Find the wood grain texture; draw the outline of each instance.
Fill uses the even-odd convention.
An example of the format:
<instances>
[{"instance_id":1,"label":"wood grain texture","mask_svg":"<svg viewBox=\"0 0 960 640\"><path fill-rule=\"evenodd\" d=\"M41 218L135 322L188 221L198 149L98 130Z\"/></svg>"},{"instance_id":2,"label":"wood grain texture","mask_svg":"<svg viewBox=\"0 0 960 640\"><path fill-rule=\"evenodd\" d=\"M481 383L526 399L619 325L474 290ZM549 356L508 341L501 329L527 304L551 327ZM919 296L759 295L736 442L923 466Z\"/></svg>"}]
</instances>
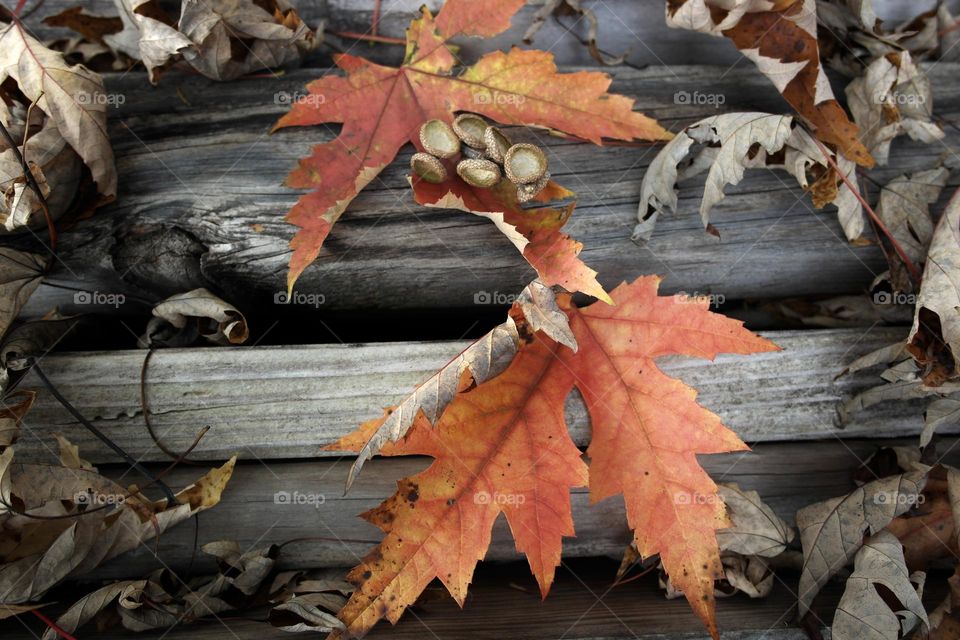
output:
<instances>
[{"instance_id":1,"label":"wood grain texture","mask_svg":"<svg viewBox=\"0 0 960 640\"><path fill-rule=\"evenodd\" d=\"M329 454L318 449L379 414L382 407L396 403L466 346L464 342L412 342L363 345L328 345L218 349L162 350L154 353L146 376L152 422L161 440L173 451L186 450L202 426L212 427L191 457L214 460L237 454L243 459L303 458ZM698 389L700 403L718 413L747 442L823 439L841 435L845 437L893 437L920 434L924 402L884 404L853 416L853 421L841 430L834 422L839 401L880 381L875 370L834 379L855 357L904 338L905 327L813 331L782 331L763 334L782 347L781 352L748 356L721 356L714 362L685 358L663 358L663 370ZM169 459L154 446L142 419L140 395L140 373L146 351L50 354L41 362L46 373L80 412L134 457L148 462ZM54 430L66 434L95 464L116 461L116 455L88 433L49 394L43 392L26 420L17 459L50 460ZM574 393L567 403L568 422L577 445L587 446L590 424L579 396ZM20 388L41 388L39 381L31 374ZM960 433L960 425L945 425L940 433Z\"/></svg>"},{"instance_id":2,"label":"wood grain texture","mask_svg":"<svg viewBox=\"0 0 960 640\"><path fill-rule=\"evenodd\" d=\"M349 458L305 461L250 461L239 464L219 506L200 515L199 543L223 539L237 540L244 548L304 538L312 539L289 546L280 563L289 568L354 566L381 539L381 531L356 516L382 502L396 490L396 480L426 468L429 458L376 458L368 463L347 495L343 493ZM715 481L736 483L745 489L756 490L777 514L792 524L797 509L853 490L852 473L879 447L880 440L830 440L806 443L760 443L751 452L705 456L699 459ZM572 490L572 504L577 537L564 539L564 558L606 556L619 559L630 537L620 497L591 505L586 488ZM179 570L190 566L195 528L188 522L164 534L156 549L152 543L98 568L96 577L135 577L164 564ZM519 559L504 517L494 525L494 536L486 559L496 561ZM187 484L200 475L203 469L180 467L166 479L174 489ZM946 438L941 442L946 464L956 464L960 459L956 438ZM197 557L198 570L208 571L214 568L205 558ZM130 472L123 474L123 482L142 482ZM103 468L107 475L116 476L123 472L115 468ZM914 444L917 439L892 441L901 444Z\"/></svg>"},{"instance_id":3,"label":"wood grain texture","mask_svg":"<svg viewBox=\"0 0 960 640\"><path fill-rule=\"evenodd\" d=\"M481 565L463 610L437 586L394 627L384 622L374 628L368 639L391 638L398 640L491 640L497 638L596 640L625 637L637 640L708 640L684 600L665 600L657 588L655 576L649 575L639 581L610 588L616 565L608 561L573 561L558 570L557 580L548 598L541 602L526 566L519 563L498 567ZM723 640L807 640L807 636L793 626L796 576L786 571L766 599L754 600L741 596L718 600L717 617ZM180 626L165 636L162 631L134 634L113 629L95 634L98 640L137 638L144 640L209 640L229 638L236 640L287 640L291 635L263 624L227 615L207 623ZM827 585L819 599L821 620L828 621L842 591L837 584ZM34 638L14 621L0 622L6 640ZM29 615L22 619L31 629L41 629ZM930 583L933 597L942 596L942 589ZM259 612L244 612L246 617L263 619Z\"/></svg>"},{"instance_id":4,"label":"wood grain texture","mask_svg":"<svg viewBox=\"0 0 960 640\"><path fill-rule=\"evenodd\" d=\"M287 173L314 143L329 139L334 128L287 129L270 136L269 128L286 109L279 96L296 94L317 72L300 70L279 78L261 78L219 84L194 76L180 76L154 89L137 73L107 78L108 90L125 95L125 103L112 113L110 128L121 180L117 202L62 233L58 261L49 281L34 296L27 311L37 316L57 304L66 312L143 313L150 302L191 287L209 286L243 310L275 309L275 296L283 290L293 228L281 219L300 194L281 186ZM651 241L641 248L631 242L641 179L658 147L615 146L598 148L524 130L515 137L545 144L555 180L579 192L580 203L566 230L585 245L582 257L609 287L647 272L665 275L664 290L722 294L727 299L861 292L886 263L876 246L854 247L845 241L832 211L814 211L806 194L782 172L752 171L715 210L712 219L722 238L704 233L697 210L703 183L693 180L681 190L678 215L662 219ZM299 280L298 292L323 295L323 305L289 304L285 310L305 322L321 319L326 311L470 308L479 292L517 293L535 275L511 244L485 219L462 212L416 208L406 183L408 152L404 152L357 198L330 235L318 259ZM675 104L677 91L723 94L723 109L785 111L786 105L766 79L746 64L732 69L675 66L642 70L616 68L613 90L637 97L637 107L674 130L716 112L709 107ZM902 172L932 166L946 147L896 141L892 164L873 173L883 183ZM960 113L960 87L953 81L960 68L944 62L931 68L937 92L936 112L947 119ZM119 307L74 304L74 289L126 294L128 303ZM960 132L949 128L945 145L956 146ZM958 183L956 176L944 192L944 201Z\"/></svg>"}]
</instances>

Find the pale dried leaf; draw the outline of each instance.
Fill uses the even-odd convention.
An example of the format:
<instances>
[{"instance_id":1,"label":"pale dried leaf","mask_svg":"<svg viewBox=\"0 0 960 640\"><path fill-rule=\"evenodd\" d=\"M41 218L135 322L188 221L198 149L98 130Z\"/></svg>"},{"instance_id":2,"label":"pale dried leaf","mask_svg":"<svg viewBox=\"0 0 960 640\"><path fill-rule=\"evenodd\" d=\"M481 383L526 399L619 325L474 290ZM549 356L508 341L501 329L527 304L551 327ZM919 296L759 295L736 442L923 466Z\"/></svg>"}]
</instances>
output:
<instances>
[{"instance_id":1,"label":"pale dried leaf","mask_svg":"<svg viewBox=\"0 0 960 640\"><path fill-rule=\"evenodd\" d=\"M762 557L735 555L724 555L721 559L723 564L725 579L736 591L744 593L751 598L763 598L768 596L772 590L775 576L773 570Z\"/></svg>"},{"instance_id":2,"label":"pale dried leaf","mask_svg":"<svg viewBox=\"0 0 960 640\"><path fill-rule=\"evenodd\" d=\"M860 548L865 533L876 534L894 518L906 512L916 504L926 483L928 468L877 480L856 489L849 494L805 507L797 513L796 520L800 532L804 561L799 587L799 610L801 617L807 614L811 603L827 580L848 563Z\"/></svg>"},{"instance_id":3,"label":"pale dried leaf","mask_svg":"<svg viewBox=\"0 0 960 640\"><path fill-rule=\"evenodd\" d=\"M832 627L832 639L837 640L897 640L906 636L921 623L924 629L929 628L928 618L912 578L922 587L924 575L911 576L906 568L902 546L894 535L885 531L881 531L864 542L863 546L856 555L854 571L847 580L844 593L837 608ZM877 590L878 585L884 586L899 602L903 609L891 610L889 599L883 598Z\"/></svg>"},{"instance_id":4,"label":"pale dried leaf","mask_svg":"<svg viewBox=\"0 0 960 640\"><path fill-rule=\"evenodd\" d=\"M703 225L708 227L710 210L725 197L724 187L740 183L747 168L783 169L795 177L802 187L813 190L820 185L809 185L807 171L815 164L829 169L829 164L810 135L803 129L795 126L792 117L756 112L742 112L712 116L691 125L675 136L657 155L644 175L638 212L639 223L633 233L633 241L644 242L650 238L660 213L675 213L678 204L677 183L709 167L700 208ZM861 205L855 194L831 172L827 175L833 181L816 202L819 206L830 203L838 207L838 217L848 239L853 240L861 236L865 224ZM840 155L831 158L848 177L855 177L856 164ZM692 157L688 157L694 145L710 145ZM784 151L784 162L774 161L769 157Z\"/></svg>"},{"instance_id":5,"label":"pale dried leaf","mask_svg":"<svg viewBox=\"0 0 960 640\"><path fill-rule=\"evenodd\" d=\"M937 225L929 247L920 290L917 299L913 326L908 337L910 347L922 350L925 343L946 343L954 363L954 370L960 356L960 282L960 197L954 195ZM934 314L939 320L939 335L934 335L935 329L924 318L925 314ZM912 351L916 358L917 353Z\"/></svg>"},{"instance_id":6,"label":"pale dried leaf","mask_svg":"<svg viewBox=\"0 0 960 640\"><path fill-rule=\"evenodd\" d=\"M945 134L931 119L933 111L933 101L929 78L913 63L909 51L878 58L869 64L864 75L853 80L846 89L849 107L855 121L860 128L865 145L880 165L887 164L891 141L903 132L914 139L929 143L942 139Z\"/></svg>"},{"instance_id":7,"label":"pale dried leaf","mask_svg":"<svg viewBox=\"0 0 960 640\"><path fill-rule=\"evenodd\" d=\"M718 484L718 492L726 505L728 516L734 526L717 531L717 541L721 550L746 555L773 557L783 552L795 535L793 529L773 512L761 499L757 491L745 491L735 484Z\"/></svg>"},{"instance_id":8,"label":"pale dried leaf","mask_svg":"<svg viewBox=\"0 0 960 640\"><path fill-rule=\"evenodd\" d=\"M321 609L307 602L302 598L294 598L273 608L269 615L270 624L274 627L287 632L311 632L328 633L336 629L345 630L345 626L336 616Z\"/></svg>"},{"instance_id":9,"label":"pale dried leaf","mask_svg":"<svg viewBox=\"0 0 960 640\"><path fill-rule=\"evenodd\" d=\"M191 40L182 34L172 25L152 17L156 13L148 10L155 0L113 0L123 23L123 30L118 33L105 35L104 40L108 45L132 58L143 62L148 72L150 80L154 85L158 82L161 68L171 62L184 48L192 46Z\"/></svg>"},{"instance_id":10,"label":"pale dried leaf","mask_svg":"<svg viewBox=\"0 0 960 640\"><path fill-rule=\"evenodd\" d=\"M97 470L91 463L81 458L79 452L79 447L73 444L61 434L55 432L54 436L58 444L59 450L59 461L62 466L69 469L80 469L97 472Z\"/></svg>"},{"instance_id":11,"label":"pale dried leaf","mask_svg":"<svg viewBox=\"0 0 960 640\"><path fill-rule=\"evenodd\" d=\"M281 67L300 62L305 53L314 47L314 33L293 13L291 19L285 20L296 26L291 28L277 21L276 17L250 0L184 0L179 25L180 32L194 44L182 51L185 60L204 75L217 80L230 80L253 71ZM242 42L243 58L238 60L234 57L238 42Z\"/></svg>"},{"instance_id":12,"label":"pale dried leaf","mask_svg":"<svg viewBox=\"0 0 960 640\"><path fill-rule=\"evenodd\" d=\"M934 225L930 215L929 205L936 202L949 177L949 171L944 167L917 172L909 176L905 175L898 176L883 187L875 212L884 223L907 255L916 264L923 264L934 230Z\"/></svg>"},{"instance_id":13,"label":"pale dried leaf","mask_svg":"<svg viewBox=\"0 0 960 640\"><path fill-rule=\"evenodd\" d=\"M54 121L59 132L89 168L100 193L110 199L116 194L117 180L113 153L107 131L107 102L96 98L106 93L101 77L80 65L70 66L60 53L52 51L30 36L17 21L0 30L0 83L11 77L21 92Z\"/></svg>"},{"instance_id":14,"label":"pale dried leaf","mask_svg":"<svg viewBox=\"0 0 960 640\"><path fill-rule=\"evenodd\" d=\"M537 278L525 287L517 301L526 319L534 331L541 331L555 341L568 347L575 352L577 351L576 339L569 325L569 320L566 314L561 311L557 303L554 291Z\"/></svg>"},{"instance_id":15,"label":"pale dried leaf","mask_svg":"<svg viewBox=\"0 0 960 640\"><path fill-rule=\"evenodd\" d=\"M924 416L924 427L920 439L920 446L925 447L929 445L937 429L943 424L960 424L960 396L954 395L936 399L927 406Z\"/></svg>"},{"instance_id":16,"label":"pale dried leaf","mask_svg":"<svg viewBox=\"0 0 960 640\"><path fill-rule=\"evenodd\" d=\"M145 334L140 340L140 346L184 346L192 343L200 336L213 343L222 345L242 344L249 336L246 320L241 312L206 289L201 288L192 291L172 296L155 306L152 314L156 317L151 319Z\"/></svg>"},{"instance_id":17,"label":"pale dried leaf","mask_svg":"<svg viewBox=\"0 0 960 640\"><path fill-rule=\"evenodd\" d=\"M145 579L136 581L123 581L107 585L85 596L72 605L56 621L56 625L68 633L73 633L99 613L114 603L121 593L131 586L142 588L146 583ZM44 633L42 640L57 640L58 634L49 627Z\"/></svg>"},{"instance_id":18,"label":"pale dried leaf","mask_svg":"<svg viewBox=\"0 0 960 640\"><path fill-rule=\"evenodd\" d=\"M418 413L422 411L430 423L435 423L460 388L465 373L469 372L473 382L480 384L502 373L512 361L519 347L520 339L516 325L512 318L508 317L506 321L494 328L459 354L397 405L358 453L347 477L347 489L351 485L365 462L382 449L385 444L398 441L411 427Z\"/></svg>"}]
</instances>

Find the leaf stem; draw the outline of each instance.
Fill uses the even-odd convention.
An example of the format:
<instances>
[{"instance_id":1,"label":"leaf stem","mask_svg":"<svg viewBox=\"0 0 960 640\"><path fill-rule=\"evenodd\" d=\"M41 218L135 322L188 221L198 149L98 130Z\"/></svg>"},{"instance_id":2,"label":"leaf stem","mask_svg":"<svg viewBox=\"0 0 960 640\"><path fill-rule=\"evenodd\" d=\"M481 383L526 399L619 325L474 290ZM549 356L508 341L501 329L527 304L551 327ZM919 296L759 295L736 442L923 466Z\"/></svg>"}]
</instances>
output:
<instances>
[{"instance_id":1,"label":"leaf stem","mask_svg":"<svg viewBox=\"0 0 960 640\"><path fill-rule=\"evenodd\" d=\"M168 506L176 505L178 502L169 486L154 476L137 461L132 458L128 453L110 439L84 417L59 391L44 374L38 362L34 360L31 367L41 381L51 393L67 410L70 414L102 442L125 460L128 464L151 482L157 485L164 493L168 501Z\"/></svg>"},{"instance_id":2,"label":"leaf stem","mask_svg":"<svg viewBox=\"0 0 960 640\"><path fill-rule=\"evenodd\" d=\"M386 44L399 45L404 45L407 43L404 39L392 37L369 34L363 34L347 31L329 31L327 34L342 38L367 41Z\"/></svg>"},{"instance_id":3,"label":"leaf stem","mask_svg":"<svg viewBox=\"0 0 960 640\"><path fill-rule=\"evenodd\" d=\"M816 136L810 136L823 154L828 163L837 173L847 188L851 191L867 212L875 224L887 237L897 254L911 274L916 284L921 283L922 275L916 266L906 254L886 225L880 219L872 208L863 197L860 192L839 167L829 151Z\"/></svg>"},{"instance_id":4,"label":"leaf stem","mask_svg":"<svg viewBox=\"0 0 960 640\"><path fill-rule=\"evenodd\" d=\"M35 609L30 612L42 621L42 622L59 636L65 640L76 640L76 638L64 630L49 618ZM21 0L21 4L23 4L23 0Z\"/></svg>"}]
</instances>

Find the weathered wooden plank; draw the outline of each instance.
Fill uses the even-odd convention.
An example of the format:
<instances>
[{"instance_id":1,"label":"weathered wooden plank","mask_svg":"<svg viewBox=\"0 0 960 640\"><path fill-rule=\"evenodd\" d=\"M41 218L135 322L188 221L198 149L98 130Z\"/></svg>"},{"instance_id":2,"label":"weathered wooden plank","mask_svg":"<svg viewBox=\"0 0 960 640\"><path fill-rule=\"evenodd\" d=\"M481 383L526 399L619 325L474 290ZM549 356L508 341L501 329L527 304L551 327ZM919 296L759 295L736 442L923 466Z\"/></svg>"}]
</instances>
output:
<instances>
[{"instance_id":1,"label":"weathered wooden plank","mask_svg":"<svg viewBox=\"0 0 960 640\"><path fill-rule=\"evenodd\" d=\"M201 426L213 427L192 455L196 459L216 459L235 454L246 459L306 458L325 454L318 449L379 414L381 407L395 403L465 347L465 342L414 342L364 345L326 345L224 349L163 350L154 353L148 372L148 400L155 429L166 446L178 452L188 448ZM922 427L922 403L893 403L861 412L843 430L834 425L839 400L879 382L875 371L835 378L854 357L904 338L906 328L875 328L867 330L785 331L765 334L783 348L781 352L748 356L721 356L714 363L686 358L662 359L664 370L699 389L699 402L716 412L748 442L825 439L837 435L848 437L888 437L916 435ZM41 362L46 373L81 413L139 460L167 461L148 436L140 408L140 372L146 351L50 354ZM95 463L116 462L116 455L87 432L48 393L42 393L26 420L17 458L50 460L51 431L64 432ZM566 411L575 441L583 447L589 442L589 422L579 397L572 396ZM40 382L31 375L20 388L40 388ZM960 433L960 426L949 425L941 433Z\"/></svg>"},{"instance_id":2,"label":"weathered wooden plank","mask_svg":"<svg viewBox=\"0 0 960 640\"><path fill-rule=\"evenodd\" d=\"M708 61L714 64L734 64L741 56L729 42L688 31L666 28L663 1L606 0L602 2L585 2L595 13L599 22L599 46L614 55L627 54L627 62L633 65L696 64ZM313 28L325 20L328 32L352 32L365 34L370 30L374 0L328 0L321 2L300 0L291 2L305 21ZM568 16L560 23L548 19L532 45L553 52L560 64L595 64L588 52L578 39L587 37L587 23ZM533 0L515 16L512 29L493 39L462 39L460 56L465 60L472 60L483 53L521 44L522 36L543 0ZM402 38L411 18L425 5L436 14L443 0L394 0L382 3L378 34ZM880 18L899 21L908 19L936 5L935 0L921 0L907 4L896 0L875 0L874 7ZM39 38L65 37L70 31L48 27L41 22L42 18L76 5L76 0L48 0L28 19L28 25ZM402 47L378 45L374 46L329 36L337 45L351 48L351 52L396 65L402 56ZM117 15L112 0L89 0L83 3L88 12L100 15ZM326 50L322 49L307 59L307 65L323 58Z\"/></svg>"},{"instance_id":3,"label":"weathered wooden plank","mask_svg":"<svg viewBox=\"0 0 960 640\"><path fill-rule=\"evenodd\" d=\"M226 538L235 539L244 547L304 538L314 538L290 546L280 560L285 567L353 566L381 537L379 529L355 516L375 506L396 490L395 480L427 468L428 458L378 458L369 462L347 495L342 494L350 459L291 462L268 460L240 463L220 505L200 516L200 543ZM748 489L757 490L774 511L791 523L798 508L852 490L851 473L881 445L881 441L832 439L820 442L796 443L763 443L755 446L753 452L700 457L703 465L717 482L733 482ZM620 497L590 505L586 487L571 492L577 537L564 540L564 554L567 558L605 556L619 558L630 537ZM130 577L159 566L157 556L168 566L181 570L190 564L194 537L193 526L182 525L164 535L156 549L152 543L98 569L97 576ZM487 559L500 561L518 558L506 521L498 519ZM191 482L202 470L182 467L168 477L174 488ZM955 438L946 438L942 447L947 465L960 461L960 450L954 450ZM123 476L125 483L140 481L128 472ZM213 569L205 559L198 566ZM111 476L119 471L104 469Z\"/></svg>"},{"instance_id":4,"label":"weathered wooden plank","mask_svg":"<svg viewBox=\"0 0 960 640\"><path fill-rule=\"evenodd\" d=\"M633 65L678 64L694 64L707 60L720 64L732 64L740 56L730 43L692 32L666 29L663 4L657 2L639 3L628 0L608 0L591 6L600 22L600 46L614 55L629 53L627 61ZM324 2L298 1L292 3L309 26L314 27L325 21L327 32L351 32L365 34L370 31L374 0L328 0ZM562 24L548 19L536 38L532 46L552 51L560 64L595 64L580 40L587 35L587 23L567 17ZM522 37L541 2L534 0L515 17L512 28L500 36L490 39L464 38L459 40L461 59L469 61L487 52L522 44ZM409 23L426 4L435 15L443 0L395 0L382 3L378 34L402 38ZM328 35L329 39L339 47L383 63L398 64L402 58L403 48L398 46L372 45ZM27 25L42 39L67 36L71 32L42 24L42 18L77 4L69 0L49 0L30 18ZM88 12L100 15L117 15L112 0L91 0L84 3ZM332 49L321 47L304 61L309 65L324 60Z\"/></svg>"},{"instance_id":5,"label":"weathered wooden plank","mask_svg":"<svg viewBox=\"0 0 960 640\"><path fill-rule=\"evenodd\" d=\"M548 598L542 602L525 564L516 563L501 567L480 565L463 610L446 594L423 600L394 627L384 622L374 628L368 638L477 640L495 638L607 640L614 638L631 638L635 640L708 640L708 636L684 600L666 600L657 588L655 575L647 576L636 582L611 588L616 565L609 561L565 561ZM718 600L717 617L723 640L806 640L807 636L794 625L796 575L785 571L768 597L757 601L742 596ZM145 640L178 639L207 640L230 638L237 640L259 640L289 638L289 634L255 621L228 615L208 623L178 627L166 634L161 631L133 634L113 629L95 634L99 640L138 638ZM827 584L818 600L817 614L828 624L842 591L837 584ZM4 639L21 640L36 637L15 621L3 621L0 626ZM43 630L38 621L23 615L23 623L32 630ZM246 612L245 618L261 619L260 612ZM942 589L930 584L935 596L942 596Z\"/></svg>"},{"instance_id":6,"label":"weathered wooden plank","mask_svg":"<svg viewBox=\"0 0 960 640\"><path fill-rule=\"evenodd\" d=\"M27 311L37 315L58 304L66 312L117 312L112 306L74 305L74 288L127 295L120 312L143 312L141 304L190 287L209 285L242 309L269 309L283 289L293 227L281 219L300 194L280 186L286 174L314 144L331 137L325 127L267 133L286 108L273 95L299 91L317 72L301 71L283 76L217 84L198 77L180 77L153 90L138 73L108 79L109 90L125 95L126 102L113 113L110 130L118 158L120 193L116 203L61 234L60 255L50 282L36 293ZM567 229L585 245L582 256L609 287L643 273L662 273L665 291L711 292L732 299L862 291L886 263L876 246L854 247L845 241L832 211L813 211L807 197L781 173L754 171L717 207L713 219L723 238L704 234L697 211L701 186L694 181L681 192L679 215L661 220L651 243L641 248L631 242L641 179L657 148L645 146L594 147L523 131L516 136L546 144L556 180L580 192L580 204ZM413 205L406 179L407 151L354 201L332 232L317 262L300 277L298 291L324 295L322 306L290 305L286 310L302 320L321 318L324 311L471 307L480 292L516 293L534 274L511 244L485 219L461 212L423 209ZM638 108L658 118L672 130L716 111L702 105L675 105L676 91L723 94L726 110L784 110L785 104L767 80L746 64L730 70L713 67L662 67L643 70L617 69L614 90L638 97ZM945 147L897 141L892 164L873 173L882 182L904 171L933 165ZM960 112L960 87L952 80L960 68L943 62L931 69L938 114L948 118ZM958 146L960 132L948 127L947 145Z\"/></svg>"}]
</instances>

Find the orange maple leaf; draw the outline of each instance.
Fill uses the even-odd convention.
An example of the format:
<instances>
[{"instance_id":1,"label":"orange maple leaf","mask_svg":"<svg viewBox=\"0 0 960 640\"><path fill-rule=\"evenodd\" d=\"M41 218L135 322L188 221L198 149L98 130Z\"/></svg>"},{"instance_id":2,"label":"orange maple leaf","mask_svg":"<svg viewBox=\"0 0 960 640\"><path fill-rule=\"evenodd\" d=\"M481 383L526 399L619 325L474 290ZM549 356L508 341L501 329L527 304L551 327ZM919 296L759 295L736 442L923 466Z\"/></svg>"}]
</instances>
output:
<instances>
[{"instance_id":1,"label":"orange maple leaf","mask_svg":"<svg viewBox=\"0 0 960 640\"><path fill-rule=\"evenodd\" d=\"M382 617L394 622L436 576L462 607L477 562L483 558L490 543L492 526L501 511L505 514L519 551L524 553L545 597L561 559L562 537L574 535L569 489L587 485L587 468L564 423L563 404L568 388L569 371L555 365L559 345L545 337L523 348L494 384L482 384L451 403L433 427L421 414L403 439L382 449L382 455L431 455L436 461L425 471L399 481L397 494L362 516L386 532L384 540L347 576L360 585L339 615L350 638L363 635ZM382 417L327 448L357 451L382 421Z\"/></svg>"},{"instance_id":2,"label":"orange maple leaf","mask_svg":"<svg viewBox=\"0 0 960 640\"><path fill-rule=\"evenodd\" d=\"M463 210L489 218L515 245L547 286L559 285L569 292L581 292L609 303L609 296L596 279L597 272L587 266L579 257L583 245L560 231L573 212L574 201L561 208L544 207L528 209L522 208L517 199L515 185L505 180L489 189L471 187L451 171L452 178L441 184L434 184L415 177L411 179L415 202L424 206ZM535 202L544 203L573 198L575 194L551 181L535 198Z\"/></svg>"},{"instance_id":3,"label":"orange maple leaf","mask_svg":"<svg viewBox=\"0 0 960 640\"><path fill-rule=\"evenodd\" d=\"M427 471L399 482L399 492L365 516L388 533L384 540L350 575L361 585L341 613L349 635L361 635L383 616L395 622L433 577L439 577L461 605L474 567L486 552L494 519L501 510L506 513L519 548L526 556L545 595L559 560L561 536L572 534L568 489L584 484L583 468L564 421L564 402L575 385L582 393L591 418L590 491L593 502L622 493L638 550L647 557L659 553L664 567L716 639L713 580L723 577L715 531L730 526L716 486L697 461L698 454L746 450L747 446L712 413L697 404L695 390L661 372L653 360L676 353L711 359L722 352L743 354L777 350L776 345L745 330L740 322L710 312L708 300L675 296L658 296L659 277L642 277L611 292L615 306L599 304L576 310L567 293L559 298L579 347L576 353L539 334L530 335L505 373L455 397L432 429L423 416L407 436L389 447L388 455L427 454L437 459ZM372 422L329 448L357 451L379 424ZM522 505L478 505L468 499L479 491L491 496L525 496Z\"/></svg>"},{"instance_id":4,"label":"orange maple leaf","mask_svg":"<svg viewBox=\"0 0 960 640\"><path fill-rule=\"evenodd\" d=\"M550 52L517 49L490 53L459 74L451 73L457 61L447 43L453 37L464 35L491 36L507 28L511 18L525 0L447 0L435 20L426 8L408 30L404 64L400 68L385 67L345 53L334 60L347 76L326 76L308 84L309 97L295 103L273 128L342 123L341 133L333 140L315 146L310 156L301 160L285 181L289 187L314 190L300 198L287 215L287 220L301 228L289 245L294 249L288 275L289 288L316 257L331 228L357 194L391 162L406 142L419 146L418 129L428 119L451 121L453 112L463 110L479 113L502 123L540 126L558 130L600 144L604 138L664 140L671 136L653 120L633 111L633 99L609 93L610 76L595 72L558 73Z\"/></svg>"}]
</instances>

